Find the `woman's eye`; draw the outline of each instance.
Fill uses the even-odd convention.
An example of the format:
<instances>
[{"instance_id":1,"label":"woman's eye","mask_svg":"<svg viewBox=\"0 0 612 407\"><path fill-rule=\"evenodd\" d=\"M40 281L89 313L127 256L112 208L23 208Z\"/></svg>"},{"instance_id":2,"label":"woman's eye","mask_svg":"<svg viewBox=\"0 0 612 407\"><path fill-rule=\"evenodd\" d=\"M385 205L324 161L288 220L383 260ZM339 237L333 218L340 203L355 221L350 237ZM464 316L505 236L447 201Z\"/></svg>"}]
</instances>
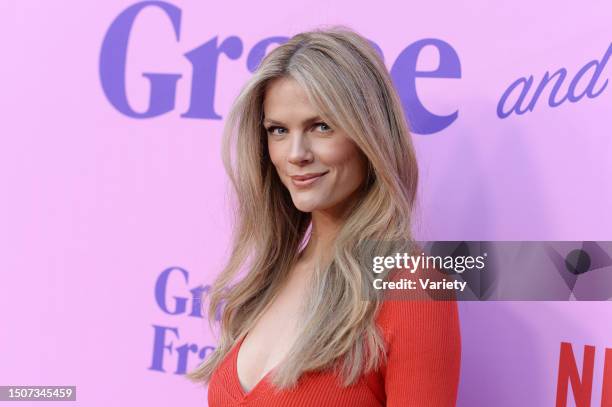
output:
<instances>
[{"instance_id":1,"label":"woman's eye","mask_svg":"<svg viewBox=\"0 0 612 407\"><path fill-rule=\"evenodd\" d=\"M285 130L281 127L276 126L272 126L268 128L267 129L267 133L270 134L277 135L281 135L273 132L277 129L283 130Z\"/></svg>"},{"instance_id":2,"label":"woman's eye","mask_svg":"<svg viewBox=\"0 0 612 407\"><path fill-rule=\"evenodd\" d=\"M314 126L318 127L322 126L322 132L327 132L331 131L331 129L326 123L322 122L318 123Z\"/></svg>"},{"instance_id":3,"label":"woman's eye","mask_svg":"<svg viewBox=\"0 0 612 407\"><path fill-rule=\"evenodd\" d=\"M286 129L282 127L276 126L271 126L266 129L266 130L268 134L275 135L281 135L286 134L282 132L287 130ZM325 123L323 122L319 122L321 123L317 123L312 127L315 128L320 128L320 132L327 133L333 130ZM279 130L280 132L275 133L276 130Z\"/></svg>"}]
</instances>

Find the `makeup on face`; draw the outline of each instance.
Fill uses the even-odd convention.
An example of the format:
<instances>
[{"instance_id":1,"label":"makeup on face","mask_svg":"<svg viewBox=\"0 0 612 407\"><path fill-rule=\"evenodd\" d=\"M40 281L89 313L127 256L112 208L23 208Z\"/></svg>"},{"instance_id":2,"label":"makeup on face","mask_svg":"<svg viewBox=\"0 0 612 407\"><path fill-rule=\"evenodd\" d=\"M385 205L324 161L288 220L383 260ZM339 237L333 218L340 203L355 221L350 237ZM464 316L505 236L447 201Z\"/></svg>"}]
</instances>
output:
<instances>
[{"instance_id":1,"label":"makeup on face","mask_svg":"<svg viewBox=\"0 0 612 407\"><path fill-rule=\"evenodd\" d=\"M272 162L283 184L290 192L293 202L298 209L305 212L329 209L344 202L364 182L368 161L350 137L340 129L331 128L320 115L315 106L311 105L305 92L295 80L287 78L273 80L268 86L264 100L264 119L262 123L266 130L268 151Z\"/></svg>"}]
</instances>

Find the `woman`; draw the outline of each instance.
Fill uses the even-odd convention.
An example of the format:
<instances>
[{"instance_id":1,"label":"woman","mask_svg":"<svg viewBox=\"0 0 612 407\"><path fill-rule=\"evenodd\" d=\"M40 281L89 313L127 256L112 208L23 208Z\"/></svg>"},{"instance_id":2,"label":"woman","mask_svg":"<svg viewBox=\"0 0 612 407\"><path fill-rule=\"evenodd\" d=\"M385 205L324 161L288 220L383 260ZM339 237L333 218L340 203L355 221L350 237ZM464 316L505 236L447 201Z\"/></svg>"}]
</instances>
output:
<instances>
[{"instance_id":1,"label":"woman","mask_svg":"<svg viewBox=\"0 0 612 407\"><path fill-rule=\"evenodd\" d=\"M344 26L299 33L269 53L239 95L226 121L223 150L224 164L235 189L237 210L231 259L210 290L209 320L214 320L218 307L223 304L218 347L188 378L208 383L208 406L454 406L459 378L460 340L457 307L454 301L383 301L382 292L372 289L372 273L365 267L363 242L374 242L372 254L383 255L385 241L411 241L411 214L416 196L418 168L401 103L382 60L366 39ZM244 265L246 274L234 283Z\"/></svg>"}]
</instances>

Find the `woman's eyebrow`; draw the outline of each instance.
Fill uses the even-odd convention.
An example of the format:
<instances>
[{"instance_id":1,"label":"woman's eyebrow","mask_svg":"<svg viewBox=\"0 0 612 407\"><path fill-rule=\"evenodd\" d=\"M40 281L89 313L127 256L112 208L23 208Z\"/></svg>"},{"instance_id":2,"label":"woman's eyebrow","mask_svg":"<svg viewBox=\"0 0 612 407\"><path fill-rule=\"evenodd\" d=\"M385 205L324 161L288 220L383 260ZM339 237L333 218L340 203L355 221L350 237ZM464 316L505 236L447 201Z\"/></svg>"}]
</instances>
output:
<instances>
[{"instance_id":1,"label":"woman's eyebrow","mask_svg":"<svg viewBox=\"0 0 612 407\"><path fill-rule=\"evenodd\" d=\"M302 126L313 122L318 120L322 120L323 119L319 116L316 116L306 119L302 122ZM280 125L285 125L280 121L279 121L272 119L264 118L263 122L264 124L266 123Z\"/></svg>"}]
</instances>

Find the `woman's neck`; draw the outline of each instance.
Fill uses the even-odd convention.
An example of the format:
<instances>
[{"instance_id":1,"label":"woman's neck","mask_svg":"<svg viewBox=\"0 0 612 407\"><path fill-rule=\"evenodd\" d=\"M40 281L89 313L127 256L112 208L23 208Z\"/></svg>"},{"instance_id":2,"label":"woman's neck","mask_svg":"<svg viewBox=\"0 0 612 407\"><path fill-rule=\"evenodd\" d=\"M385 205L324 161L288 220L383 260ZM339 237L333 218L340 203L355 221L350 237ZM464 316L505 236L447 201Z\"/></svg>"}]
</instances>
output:
<instances>
[{"instance_id":1,"label":"woman's neck","mask_svg":"<svg viewBox=\"0 0 612 407\"><path fill-rule=\"evenodd\" d=\"M329 260L332 253L333 244L341 225L339 218L329 213L318 211L312 212L312 227L310 237L306 246L300 256L300 263L313 264L321 259Z\"/></svg>"}]
</instances>

